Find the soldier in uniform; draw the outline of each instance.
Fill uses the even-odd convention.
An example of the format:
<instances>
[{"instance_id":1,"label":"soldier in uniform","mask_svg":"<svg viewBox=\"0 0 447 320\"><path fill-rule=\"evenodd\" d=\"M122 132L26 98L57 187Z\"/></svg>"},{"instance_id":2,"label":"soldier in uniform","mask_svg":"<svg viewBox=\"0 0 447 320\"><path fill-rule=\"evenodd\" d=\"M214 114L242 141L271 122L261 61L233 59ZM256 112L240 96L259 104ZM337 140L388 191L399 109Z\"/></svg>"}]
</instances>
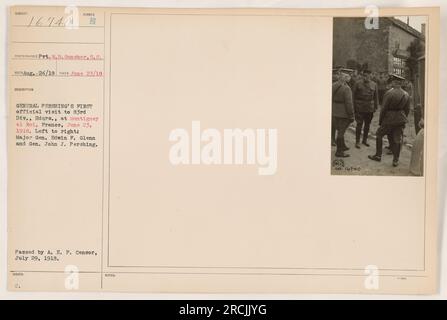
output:
<instances>
[{"instance_id":1,"label":"soldier in uniform","mask_svg":"<svg viewBox=\"0 0 447 320\"><path fill-rule=\"evenodd\" d=\"M370 127L374 112L378 109L378 87L376 83L371 80L371 71L365 70L363 73L363 79L356 82L353 88L353 94L356 125L356 148L360 148L360 140L362 133L363 128L363 137L362 142L365 146L369 146L367 141Z\"/></svg>"},{"instance_id":2,"label":"soldier in uniform","mask_svg":"<svg viewBox=\"0 0 447 320\"><path fill-rule=\"evenodd\" d=\"M382 154L382 142L383 136L388 135L391 150L393 154L393 166L398 166L400 153L403 140L403 131L408 120L407 119L410 109L410 97L408 93L402 89L402 84L405 79L397 75L392 75L392 89L387 92L384 97L383 106L380 114L379 123L379 127L377 131L376 150L376 154L368 156L369 159L380 162Z\"/></svg>"},{"instance_id":3,"label":"soldier in uniform","mask_svg":"<svg viewBox=\"0 0 447 320\"><path fill-rule=\"evenodd\" d=\"M339 73L338 81L333 84L332 91L332 140L336 142L336 150L335 157L349 157L349 154L344 153L349 149L346 145L344 138L345 133L350 123L354 121L354 112L352 98L352 92L348 84L347 84L351 78L349 74L342 72ZM336 140L335 139L335 134L337 133Z\"/></svg>"}]
</instances>

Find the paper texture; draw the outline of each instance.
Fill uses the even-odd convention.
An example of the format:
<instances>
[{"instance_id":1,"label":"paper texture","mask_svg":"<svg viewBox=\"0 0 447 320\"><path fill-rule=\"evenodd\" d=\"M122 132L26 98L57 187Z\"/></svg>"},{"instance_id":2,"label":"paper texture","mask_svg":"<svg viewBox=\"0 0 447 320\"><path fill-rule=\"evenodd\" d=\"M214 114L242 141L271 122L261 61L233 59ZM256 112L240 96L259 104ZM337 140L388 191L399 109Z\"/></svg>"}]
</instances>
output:
<instances>
[{"instance_id":1,"label":"paper texture","mask_svg":"<svg viewBox=\"0 0 447 320\"><path fill-rule=\"evenodd\" d=\"M437 292L436 211L438 106L439 12L437 8L380 9L379 22L386 17L424 17L425 72L419 73L423 80L423 135L417 141L424 168L421 174L410 174L411 147L403 146L398 170L393 168L388 157L370 171L352 175L334 172L334 148L330 148L334 51L334 21L339 18L365 18L364 9L337 10L259 9L145 9L72 7L11 7L9 24L8 239L8 282L10 290L66 291L232 292L271 293L303 292L427 294ZM355 156L360 154L352 145L350 163L343 161L343 168L357 165ZM411 142L408 133L415 126L408 124L403 134ZM374 152L375 142L371 136L369 149Z\"/></svg>"}]
</instances>

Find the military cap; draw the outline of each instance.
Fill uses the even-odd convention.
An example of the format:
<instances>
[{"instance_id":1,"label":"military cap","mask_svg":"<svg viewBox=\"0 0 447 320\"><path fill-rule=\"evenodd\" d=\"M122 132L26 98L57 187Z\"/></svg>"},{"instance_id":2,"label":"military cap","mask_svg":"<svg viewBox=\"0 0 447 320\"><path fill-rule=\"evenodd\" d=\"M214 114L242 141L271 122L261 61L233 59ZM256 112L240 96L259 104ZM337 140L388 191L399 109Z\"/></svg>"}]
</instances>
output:
<instances>
[{"instance_id":1,"label":"military cap","mask_svg":"<svg viewBox=\"0 0 447 320\"><path fill-rule=\"evenodd\" d=\"M387 82L390 84L391 83L394 81L399 81L397 82L404 83L402 82L406 79L404 78L403 77L396 74L390 74Z\"/></svg>"},{"instance_id":2,"label":"military cap","mask_svg":"<svg viewBox=\"0 0 447 320\"><path fill-rule=\"evenodd\" d=\"M392 82L393 80L404 81L405 79L405 78L399 75L395 74L391 74L389 77L389 78Z\"/></svg>"},{"instance_id":3,"label":"military cap","mask_svg":"<svg viewBox=\"0 0 447 320\"><path fill-rule=\"evenodd\" d=\"M341 68L340 71L341 72L348 74L352 74L354 71L353 69L345 68Z\"/></svg>"}]
</instances>

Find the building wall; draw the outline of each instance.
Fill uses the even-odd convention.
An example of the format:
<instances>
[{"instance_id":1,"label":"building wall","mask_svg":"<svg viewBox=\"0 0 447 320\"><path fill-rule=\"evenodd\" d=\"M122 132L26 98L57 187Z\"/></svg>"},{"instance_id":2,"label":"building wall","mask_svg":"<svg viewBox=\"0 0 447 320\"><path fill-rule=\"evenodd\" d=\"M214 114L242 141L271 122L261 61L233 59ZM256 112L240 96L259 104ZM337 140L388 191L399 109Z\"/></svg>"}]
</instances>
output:
<instances>
[{"instance_id":1,"label":"building wall","mask_svg":"<svg viewBox=\"0 0 447 320\"><path fill-rule=\"evenodd\" d=\"M396 53L402 56L408 54L407 49L416 36L404 30L400 27L396 25L388 18L383 18L379 20L379 29L366 29L364 25L365 18L334 18L333 41L333 67L340 66L352 68L349 61L356 61L359 65L367 64L369 69L378 72L383 72L393 73L394 62L393 58Z\"/></svg>"},{"instance_id":2,"label":"building wall","mask_svg":"<svg viewBox=\"0 0 447 320\"><path fill-rule=\"evenodd\" d=\"M356 61L359 65L367 64L369 69L379 72L388 70L389 52L389 30L390 22L384 19L379 19L379 29L366 29L364 25L365 18L334 18L333 40L333 66L353 67L349 65L349 60Z\"/></svg>"}]
</instances>

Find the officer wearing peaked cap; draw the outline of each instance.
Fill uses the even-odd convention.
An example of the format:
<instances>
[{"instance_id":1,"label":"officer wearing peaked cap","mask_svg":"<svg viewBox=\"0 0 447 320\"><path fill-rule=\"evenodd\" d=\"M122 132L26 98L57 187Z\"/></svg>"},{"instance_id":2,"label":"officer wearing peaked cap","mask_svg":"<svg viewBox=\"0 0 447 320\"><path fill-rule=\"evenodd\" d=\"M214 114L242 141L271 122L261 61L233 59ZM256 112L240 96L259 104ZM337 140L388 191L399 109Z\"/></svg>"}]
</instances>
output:
<instances>
[{"instance_id":1,"label":"officer wearing peaked cap","mask_svg":"<svg viewBox=\"0 0 447 320\"><path fill-rule=\"evenodd\" d=\"M408 120L407 119L410 109L410 97L408 93L402 89L402 85L405 79L398 75L391 75L390 79L392 87L389 91L387 91L383 99L383 107L380 114L379 125L376 136L376 154L368 156L369 159L376 161L381 161L382 151L382 144L383 136L387 135L390 143L390 148L393 154L393 166L398 166L400 153L403 140L403 131Z\"/></svg>"},{"instance_id":2,"label":"officer wearing peaked cap","mask_svg":"<svg viewBox=\"0 0 447 320\"><path fill-rule=\"evenodd\" d=\"M352 98L352 93L348 83L350 79L350 75L340 71L338 79L333 85L332 90L332 142L337 146L335 156L338 157L347 157L350 156L344 152L350 149L346 146L344 136L349 125L354 119L354 112Z\"/></svg>"},{"instance_id":3,"label":"officer wearing peaked cap","mask_svg":"<svg viewBox=\"0 0 447 320\"><path fill-rule=\"evenodd\" d=\"M363 135L362 142L365 146L369 146L368 141L368 137L370 126L374 113L378 108L378 88L376 83L371 80L371 70L363 70L363 79L356 82L352 90L353 94L356 125L356 148L360 148L360 139L363 131Z\"/></svg>"}]
</instances>

